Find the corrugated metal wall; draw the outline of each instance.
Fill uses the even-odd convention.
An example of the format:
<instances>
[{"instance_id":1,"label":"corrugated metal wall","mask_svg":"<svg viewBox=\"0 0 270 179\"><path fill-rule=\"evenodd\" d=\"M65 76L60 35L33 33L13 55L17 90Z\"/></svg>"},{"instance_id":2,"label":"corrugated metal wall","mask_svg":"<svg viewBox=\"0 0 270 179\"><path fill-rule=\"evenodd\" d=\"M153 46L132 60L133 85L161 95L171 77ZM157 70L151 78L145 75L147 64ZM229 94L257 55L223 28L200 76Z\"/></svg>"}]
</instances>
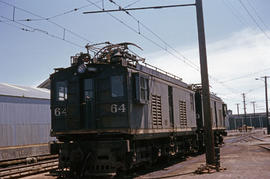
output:
<instances>
[{"instance_id":1,"label":"corrugated metal wall","mask_svg":"<svg viewBox=\"0 0 270 179\"><path fill-rule=\"evenodd\" d=\"M5 97L5 101L0 99L0 147L5 146L25 145L32 144L46 143L54 139L49 136L51 126L50 107L50 100L46 99L29 99L14 97Z\"/></svg>"}]
</instances>

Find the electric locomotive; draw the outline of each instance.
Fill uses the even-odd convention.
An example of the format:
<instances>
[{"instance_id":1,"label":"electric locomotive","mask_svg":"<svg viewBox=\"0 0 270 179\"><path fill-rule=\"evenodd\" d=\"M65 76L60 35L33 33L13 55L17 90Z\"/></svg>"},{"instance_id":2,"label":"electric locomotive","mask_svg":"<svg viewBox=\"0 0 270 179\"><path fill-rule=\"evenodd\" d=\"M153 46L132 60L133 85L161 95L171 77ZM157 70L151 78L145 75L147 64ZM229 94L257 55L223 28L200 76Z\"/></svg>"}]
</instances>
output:
<instances>
[{"instance_id":1,"label":"electric locomotive","mask_svg":"<svg viewBox=\"0 0 270 179\"><path fill-rule=\"evenodd\" d=\"M202 108L200 89L188 85L179 78L171 74L145 63L143 59L129 50L128 45L138 46L131 43L122 43L118 44L108 44L92 56L88 53L82 53L71 57L71 66L67 68L59 68L50 76L51 86L51 108L52 124L51 135L56 137L59 141L59 168L73 176L112 175L146 163L151 164L162 158L173 156L185 155L192 152L199 152L204 150ZM225 132L224 123L226 112L224 103L221 99L211 95L214 122L213 127L218 144L222 142L222 136ZM87 50L93 50L93 46L87 46Z\"/></svg>"}]
</instances>

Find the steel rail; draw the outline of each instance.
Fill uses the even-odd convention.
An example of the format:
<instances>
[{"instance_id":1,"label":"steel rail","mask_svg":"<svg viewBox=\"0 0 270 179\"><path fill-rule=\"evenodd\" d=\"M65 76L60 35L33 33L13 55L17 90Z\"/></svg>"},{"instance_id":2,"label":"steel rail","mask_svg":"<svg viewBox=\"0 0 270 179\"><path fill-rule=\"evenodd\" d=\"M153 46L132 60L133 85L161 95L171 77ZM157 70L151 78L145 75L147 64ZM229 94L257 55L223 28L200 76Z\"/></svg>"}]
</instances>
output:
<instances>
[{"instance_id":1,"label":"steel rail","mask_svg":"<svg viewBox=\"0 0 270 179\"><path fill-rule=\"evenodd\" d=\"M32 164L29 164L6 168L7 169L1 169L0 174L0 178L14 178L31 175L39 173L42 173L53 169L57 169L58 167L58 159L51 159L53 160L44 161Z\"/></svg>"},{"instance_id":2,"label":"steel rail","mask_svg":"<svg viewBox=\"0 0 270 179\"><path fill-rule=\"evenodd\" d=\"M270 151L270 147L267 147L262 144L263 145L257 145L260 147L269 151Z\"/></svg>"},{"instance_id":3,"label":"steel rail","mask_svg":"<svg viewBox=\"0 0 270 179\"><path fill-rule=\"evenodd\" d=\"M4 161L0 161L0 170L1 172L1 167L7 167L13 165L18 165L23 163L27 163L27 158L19 158L17 159L8 160ZM42 161L51 159L55 159L58 158L58 155L40 155L38 156L32 156L29 158L34 158L38 160L36 161Z\"/></svg>"}]
</instances>

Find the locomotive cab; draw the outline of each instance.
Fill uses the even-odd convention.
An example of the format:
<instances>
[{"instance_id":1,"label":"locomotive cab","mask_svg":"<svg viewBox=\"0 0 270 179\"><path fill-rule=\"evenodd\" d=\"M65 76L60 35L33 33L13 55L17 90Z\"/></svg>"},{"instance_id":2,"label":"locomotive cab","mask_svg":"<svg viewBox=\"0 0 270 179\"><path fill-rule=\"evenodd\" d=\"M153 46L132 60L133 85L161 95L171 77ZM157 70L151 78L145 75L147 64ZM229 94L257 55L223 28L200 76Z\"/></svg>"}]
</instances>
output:
<instances>
[{"instance_id":1,"label":"locomotive cab","mask_svg":"<svg viewBox=\"0 0 270 179\"><path fill-rule=\"evenodd\" d=\"M52 91L51 95L52 125L52 135L66 131L70 133L75 132L89 132L89 129L96 130L100 129L121 128L128 128L128 118L127 114L128 108L127 82L128 84L127 76L128 74L126 69L118 65L105 65L101 64L89 65L84 66L86 72L80 73L78 69L82 68L82 64L80 65L75 65L66 69L57 70L56 73L51 76L51 81Z\"/></svg>"},{"instance_id":2,"label":"locomotive cab","mask_svg":"<svg viewBox=\"0 0 270 179\"><path fill-rule=\"evenodd\" d=\"M75 175L81 173L88 175L93 175L99 173L112 173L122 169L127 168L126 162L130 161L130 145L128 132L131 128L129 118L131 105L133 101L134 96L137 97L139 103L146 103L149 96L146 90L147 81L140 81L140 75L135 75L133 81L133 76L127 67L127 63L132 64L137 57L131 55L125 52L126 49L125 44L108 46L91 59L89 54L80 54L71 58L71 66L64 69L63 68L55 69L55 73L50 76L51 84L51 114L52 124L51 135L57 137L60 142L59 147L59 167L64 171L68 170ZM134 85L141 87L138 92L132 90Z\"/></svg>"}]
</instances>

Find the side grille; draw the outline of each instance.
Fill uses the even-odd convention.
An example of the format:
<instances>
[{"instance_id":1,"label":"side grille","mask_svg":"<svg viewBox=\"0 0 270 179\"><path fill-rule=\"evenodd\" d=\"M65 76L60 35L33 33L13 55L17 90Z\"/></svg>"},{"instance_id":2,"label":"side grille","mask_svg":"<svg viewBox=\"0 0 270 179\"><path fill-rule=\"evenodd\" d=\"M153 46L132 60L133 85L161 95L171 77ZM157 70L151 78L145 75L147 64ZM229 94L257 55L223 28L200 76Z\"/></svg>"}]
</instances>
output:
<instances>
[{"instance_id":1,"label":"side grille","mask_svg":"<svg viewBox=\"0 0 270 179\"><path fill-rule=\"evenodd\" d=\"M161 96L156 95L152 95L152 103L151 101L152 107L152 116L153 128L162 128L162 116L161 101Z\"/></svg>"},{"instance_id":2,"label":"side grille","mask_svg":"<svg viewBox=\"0 0 270 179\"><path fill-rule=\"evenodd\" d=\"M179 101L179 112L180 126L182 128L187 127L187 123L186 110L186 102L184 101Z\"/></svg>"}]
</instances>

